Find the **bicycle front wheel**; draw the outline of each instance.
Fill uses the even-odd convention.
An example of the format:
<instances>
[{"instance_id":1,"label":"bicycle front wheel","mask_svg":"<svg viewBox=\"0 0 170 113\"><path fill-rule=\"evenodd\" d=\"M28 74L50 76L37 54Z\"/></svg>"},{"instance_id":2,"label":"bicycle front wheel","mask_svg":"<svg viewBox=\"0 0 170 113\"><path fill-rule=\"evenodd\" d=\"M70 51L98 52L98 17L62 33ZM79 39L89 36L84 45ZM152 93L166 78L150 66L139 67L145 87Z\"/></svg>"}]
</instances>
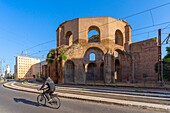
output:
<instances>
[{"instance_id":1,"label":"bicycle front wheel","mask_svg":"<svg viewBox=\"0 0 170 113\"><path fill-rule=\"evenodd\" d=\"M54 96L52 99L51 106L52 107L56 109L58 109L61 105L60 99L58 97Z\"/></svg>"},{"instance_id":2,"label":"bicycle front wheel","mask_svg":"<svg viewBox=\"0 0 170 113\"><path fill-rule=\"evenodd\" d=\"M45 99L44 95L39 95L38 94L37 99L38 104L43 105L43 106L46 105L46 97Z\"/></svg>"}]
</instances>

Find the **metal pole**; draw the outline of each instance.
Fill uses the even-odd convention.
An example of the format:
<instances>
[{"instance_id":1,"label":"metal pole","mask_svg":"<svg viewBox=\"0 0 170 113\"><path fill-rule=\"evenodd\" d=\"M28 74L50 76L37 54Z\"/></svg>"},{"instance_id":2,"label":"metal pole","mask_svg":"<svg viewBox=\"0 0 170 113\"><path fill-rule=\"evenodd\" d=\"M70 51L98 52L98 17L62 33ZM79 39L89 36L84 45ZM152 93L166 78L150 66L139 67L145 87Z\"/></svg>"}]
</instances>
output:
<instances>
[{"instance_id":1,"label":"metal pole","mask_svg":"<svg viewBox=\"0 0 170 113\"><path fill-rule=\"evenodd\" d=\"M162 70L163 72L162 67L162 58L161 53L162 55L161 48L161 29L158 29L158 80L161 84L162 86L163 84L163 79Z\"/></svg>"}]
</instances>

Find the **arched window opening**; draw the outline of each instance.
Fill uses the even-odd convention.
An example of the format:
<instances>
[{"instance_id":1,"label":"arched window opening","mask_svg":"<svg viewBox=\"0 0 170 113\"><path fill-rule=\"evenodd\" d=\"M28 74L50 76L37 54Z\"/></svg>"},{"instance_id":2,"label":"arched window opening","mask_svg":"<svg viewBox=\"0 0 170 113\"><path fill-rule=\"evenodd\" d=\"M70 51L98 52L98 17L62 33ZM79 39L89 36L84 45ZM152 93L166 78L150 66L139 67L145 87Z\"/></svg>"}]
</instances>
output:
<instances>
[{"instance_id":1,"label":"arched window opening","mask_svg":"<svg viewBox=\"0 0 170 113\"><path fill-rule=\"evenodd\" d=\"M88 36L88 42L99 42L100 40L100 33L99 29L95 26L91 26L89 29Z\"/></svg>"},{"instance_id":2,"label":"arched window opening","mask_svg":"<svg viewBox=\"0 0 170 113\"><path fill-rule=\"evenodd\" d=\"M102 60L104 61L104 56L102 56Z\"/></svg>"},{"instance_id":3,"label":"arched window opening","mask_svg":"<svg viewBox=\"0 0 170 113\"><path fill-rule=\"evenodd\" d=\"M98 31L94 30L90 30L88 33L88 38L92 38L91 37L99 35Z\"/></svg>"},{"instance_id":4,"label":"arched window opening","mask_svg":"<svg viewBox=\"0 0 170 113\"><path fill-rule=\"evenodd\" d=\"M96 55L93 53L92 52L89 56L89 60L91 61L95 61L96 59Z\"/></svg>"},{"instance_id":5,"label":"arched window opening","mask_svg":"<svg viewBox=\"0 0 170 113\"><path fill-rule=\"evenodd\" d=\"M116 30L115 35L115 44L117 44L123 46L123 35L121 31L120 30Z\"/></svg>"},{"instance_id":6,"label":"arched window opening","mask_svg":"<svg viewBox=\"0 0 170 113\"><path fill-rule=\"evenodd\" d=\"M116 49L114 53L115 55L113 56L117 59L125 60L123 59L125 59L125 55L123 51L119 49Z\"/></svg>"},{"instance_id":7,"label":"arched window opening","mask_svg":"<svg viewBox=\"0 0 170 113\"><path fill-rule=\"evenodd\" d=\"M115 57L118 58L119 54L116 50L115 53Z\"/></svg>"},{"instance_id":8,"label":"arched window opening","mask_svg":"<svg viewBox=\"0 0 170 113\"><path fill-rule=\"evenodd\" d=\"M71 31L68 31L66 34L66 45L70 45L68 46L72 45L73 41L73 36Z\"/></svg>"}]
</instances>

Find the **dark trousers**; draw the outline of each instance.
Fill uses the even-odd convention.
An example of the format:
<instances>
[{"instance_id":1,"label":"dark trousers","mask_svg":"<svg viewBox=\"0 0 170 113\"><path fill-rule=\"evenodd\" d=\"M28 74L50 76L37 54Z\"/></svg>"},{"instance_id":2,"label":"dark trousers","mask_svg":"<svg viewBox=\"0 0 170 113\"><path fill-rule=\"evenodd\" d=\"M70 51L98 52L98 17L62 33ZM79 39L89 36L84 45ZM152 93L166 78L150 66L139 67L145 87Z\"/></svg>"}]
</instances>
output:
<instances>
[{"instance_id":1,"label":"dark trousers","mask_svg":"<svg viewBox=\"0 0 170 113\"><path fill-rule=\"evenodd\" d=\"M46 97L47 97L48 101L51 97L51 94L55 92L53 91L52 91L49 89L44 92Z\"/></svg>"}]
</instances>

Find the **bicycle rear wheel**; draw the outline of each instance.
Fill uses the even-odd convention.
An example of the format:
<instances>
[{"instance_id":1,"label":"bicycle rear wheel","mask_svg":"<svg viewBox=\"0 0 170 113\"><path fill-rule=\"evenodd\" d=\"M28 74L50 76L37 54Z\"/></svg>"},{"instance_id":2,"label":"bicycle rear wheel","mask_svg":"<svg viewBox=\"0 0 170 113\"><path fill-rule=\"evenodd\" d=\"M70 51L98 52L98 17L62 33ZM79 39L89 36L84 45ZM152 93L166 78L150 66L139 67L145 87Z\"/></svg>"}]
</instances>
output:
<instances>
[{"instance_id":1,"label":"bicycle rear wheel","mask_svg":"<svg viewBox=\"0 0 170 113\"><path fill-rule=\"evenodd\" d=\"M37 100L38 104L43 105L43 106L46 105L46 97L45 99L44 95L41 95L41 94L37 96Z\"/></svg>"},{"instance_id":2,"label":"bicycle rear wheel","mask_svg":"<svg viewBox=\"0 0 170 113\"><path fill-rule=\"evenodd\" d=\"M50 102L51 107L57 109L61 106L61 104L60 100L57 96L53 96L55 97L52 97L52 102Z\"/></svg>"}]
</instances>

